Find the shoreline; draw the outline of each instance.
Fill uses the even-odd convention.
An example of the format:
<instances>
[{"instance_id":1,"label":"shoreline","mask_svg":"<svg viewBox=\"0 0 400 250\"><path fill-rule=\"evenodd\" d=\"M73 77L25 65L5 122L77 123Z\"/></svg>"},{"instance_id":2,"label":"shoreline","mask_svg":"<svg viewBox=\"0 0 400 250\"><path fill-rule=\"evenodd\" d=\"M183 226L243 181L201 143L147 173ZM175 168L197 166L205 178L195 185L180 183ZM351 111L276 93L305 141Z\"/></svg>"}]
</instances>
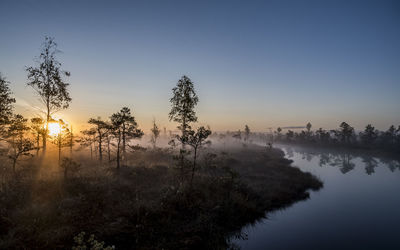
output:
<instances>
[{"instance_id":1,"label":"shoreline","mask_svg":"<svg viewBox=\"0 0 400 250\"><path fill-rule=\"evenodd\" d=\"M249 145L245 147L238 145L223 153L218 147L204 149L201 168L195 177L193 186L179 183L176 178L176 169L169 149L148 150L132 154L129 167L122 167L119 172L108 168L100 169L95 166L87 166L77 175L67 179L59 178L43 180L26 179L10 189L1 205L8 205L1 215L2 220L7 222L6 231L1 234L0 246L6 248L30 247L41 248L69 248L74 245L73 238L81 232L94 235L100 241L105 241L105 245L115 245L116 249L150 249L157 248L172 249L183 248L192 249L227 248L229 244L229 237L243 227L267 216L268 212L284 208L309 197L308 190L319 190L324 185L316 177L304 172L293 166L280 149L267 150L261 146ZM29 225L37 226L33 231ZM92 172L97 168L97 173Z\"/></svg>"}]
</instances>

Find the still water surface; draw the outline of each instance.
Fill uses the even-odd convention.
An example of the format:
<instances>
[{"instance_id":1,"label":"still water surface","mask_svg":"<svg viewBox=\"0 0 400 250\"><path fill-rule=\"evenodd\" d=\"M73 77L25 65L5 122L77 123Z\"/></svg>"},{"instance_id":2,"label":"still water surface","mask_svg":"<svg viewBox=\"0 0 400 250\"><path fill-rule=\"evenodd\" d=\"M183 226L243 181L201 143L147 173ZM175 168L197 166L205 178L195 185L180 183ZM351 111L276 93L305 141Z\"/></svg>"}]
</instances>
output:
<instances>
[{"instance_id":1,"label":"still water surface","mask_svg":"<svg viewBox=\"0 0 400 250\"><path fill-rule=\"evenodd\" d=\"M286 152L286 157L293 160L293 165L318 177L324 182L324 187L316 192L311 192L310 199L296 203L288 208L269 214L267 219L261 221L252 226L245 227L242 232L248 236L246 240L233 240L242 249L388 249L400 249L400 163L396 160L374 157L367 154L353 154L345 151L339 152L329 150L311 149L289 146L279 146Z\"/></svg>"}]
</instances>

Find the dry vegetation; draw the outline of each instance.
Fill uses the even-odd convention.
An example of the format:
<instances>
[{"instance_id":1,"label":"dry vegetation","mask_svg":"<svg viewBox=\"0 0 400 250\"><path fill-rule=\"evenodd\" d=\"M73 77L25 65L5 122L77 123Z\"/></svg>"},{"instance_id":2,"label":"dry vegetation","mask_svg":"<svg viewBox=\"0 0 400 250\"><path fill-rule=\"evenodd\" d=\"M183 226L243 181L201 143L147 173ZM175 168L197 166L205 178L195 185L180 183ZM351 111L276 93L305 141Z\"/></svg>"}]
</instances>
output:
<instances>
[{"instance_id":1,"label":"dry vegetation","mask_svg":"<svg viewBox=\"0 0 400 250\"><path fill-rule=\"evenodd\" d=\"M50 160L46 160L47 165L42 165L39 157L36 161L24 162L12 178L3 175L0 200L0 249L25 248L72 248L75 244L73 238L82 232L94 234L96 238L120 249L223 249L229 247L229 237L243 226L265 216L265 212L284 207L295 201L308 197L307 189L319 189L323 184L311 175L291 166L289 160L283 158L283 152L277 149L267 149L252 145L245 146L239 145L223 149L215 146L204 149L199 157L199 169L196 173L193 185L189 185L189 181L182 181L181 173L173 156L176 152L172 148L138 150L130 154L125 165L118 170L106 164L101 164L76 153L75 160L81 164L72 169L65 178L55 159L53 168ZM184 179L190 179L190 166L185 173Z\"/></svg>"}]
</instances>

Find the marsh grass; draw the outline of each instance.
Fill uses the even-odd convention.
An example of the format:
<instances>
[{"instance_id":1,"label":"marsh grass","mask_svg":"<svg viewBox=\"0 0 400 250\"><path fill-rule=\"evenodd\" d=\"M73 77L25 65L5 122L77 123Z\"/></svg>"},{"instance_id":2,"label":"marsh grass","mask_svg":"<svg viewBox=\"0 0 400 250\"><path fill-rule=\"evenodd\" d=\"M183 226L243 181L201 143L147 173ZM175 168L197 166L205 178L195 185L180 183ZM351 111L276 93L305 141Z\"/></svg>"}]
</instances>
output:
<instances>
[{"instance_id":1,"label":"marsh grass","mask_svg":"<svg viewBox=\"0 0 400 250\"><path fill-rule=\"evenodd\" d=\"M40 167L38 162L27 163L19 172L19 176L12 176L2 190L0 201L0 249L25 248L53 249L58 248L71 248L74 243L73 238L83 232L95 235L95 238L121 249L226 249L229 245L228 238L243 226L265 216L267 212L287 206L298 200L307 198L309 189L317 190L322 187L322 183L312 175L290 166L291 162L283 157L282 151L275 149L268 150L257 146L243 147L239 145L223 152L217 147L204 150L200 163L201 167L194 178L193 186L179 180L173 157L173 149L142 150L131 154L125 166L116 171L113 164L100 164L77 155L75 160L81 163L79 170L65 177L61 168L56 174L39 176Z\"/></svg>"}]
</instances>

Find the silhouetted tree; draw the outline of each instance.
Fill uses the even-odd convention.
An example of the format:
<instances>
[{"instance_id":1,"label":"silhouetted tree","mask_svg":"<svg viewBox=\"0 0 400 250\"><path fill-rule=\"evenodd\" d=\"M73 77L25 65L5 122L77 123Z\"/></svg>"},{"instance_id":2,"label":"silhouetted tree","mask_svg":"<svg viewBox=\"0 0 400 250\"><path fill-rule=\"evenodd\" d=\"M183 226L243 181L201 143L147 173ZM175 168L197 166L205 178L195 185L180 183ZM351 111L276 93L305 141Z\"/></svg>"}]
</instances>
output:
<instances>
[{"instance_id":1,"label":"silhouetted tree","mask_svg":"<svg viewBox=\"0 0 400 250\"><path fill-rule=\"evenodd\" d=\"M151 139L151 143L153 144L153 148L157 148L156 147L157 138L158 138L160 134L160 130L156 124L156 122L154 118L153 121L153 127L151 129L152 134Z\"/></svg>"},{"instance_id":2,"label":"silhouetted tree","mask_svg":"<svg viewBox=\"0 0 400 250\"><path fill-rule=\"evenodd\" d=\"M398 146L398 150L399 152L400 144L400 125L399 125L396 131L397 135L396 138L396 142L399 147Z\"/></svg>"},{"instance_id":3,"label":"silhouetted tree","mask_svg":"<svg viewBox=\"0 0 400 250\"><path fill-rule=\"evenodd\" d=\"M40 101L44 104L46 116L45 121L45 136L43 136L43 150L46 151L46 143L48 132L48 123L50 122L52 114L62 109L67 109L71 100L67 87L70 85L63 80L63 76L70 77L70 72L60 70L61 64L56 58L56 55L59 51L55 42L54 38L46 37L39 58L37 67L29 67L25 70L28 72L28 81L27 85L32 87L37 92Z\"/></svg>"},{"instance_id":4,"label":"silhouetted tree","mask_svg":"<svg viewBox=\"0 0 400 250\"><path fill-rule=\"evenodd\" d=\"M352 138L353 138L354 134L354 128L350 126L350 125L345 122L342 122L340 125L339 135L342 142L347 144L350 143Z\"/></svg>"},{"instance_id":5,"label":"silhouetted tree","mask_svg":"<svg viewBox=\"0 0 400 250\"><path fill-rule=\"evenodd\" d=\"M76 141L82 146L80 147L89 147L90 149L91 160L92 158L93 160L93 151L94 147L93 144L94 144L96 140L95 138L96 134L96 130L94 128L90 128L92 129L89 129L81 131L81 135L82 134Z\"/></svg>"},{"instance_id":6,"label":"silhouetted tree","mask_svg":"<svg viewBox=\"0 0 400 250\"><path fill-rule=\"evenodd\" d=\"M249 139L250 135L250 130L248 126L249 125L245 125L244 136L244 141L247 141Z\"/></svg>"},{"instance_id":7,"label":"silhouetted tree","mask_svg":"<svg viewBox=\"0 0 400 250\"><path fill-rule=\"evenodd\" d=\"M112 124L108 122L106 124L107 132L106 132L104 137L106 141L107 146L107 150L108 162L111 162L111 152L112 138L113 136L112 131Z\"/></svg>"},{"instance_id":8,"label":"silhouetted tree","mask_svg":"<svg viewBox=\"0 0 400 250\"><path fill-rule=\"evenodd\" d=\"M99 154L99 158L100 162L102 161L103 157L103 152L102 147L104 138L109 130L109 125L99 117L97 119L93 118L90 118L88 122L90 124L95 126L94 128L96 132L96 137L98 146Z\"/></svg>"},{"instance_id":9,"label":"silhouetted tree","mask_svg":"<svg viewBox=\"0 0 400 250\"><path fill-rule=\"evenodd\" d=\"M293 140L294 136L294 132L292 130L288 130L286 134L286 139L290 142Z\"/></svg>"},{"instance_id":10,"label":"silhouetted tree","mask_svg":"<svg viewBox=\"0 0 400 250\"><path fill-rule=\"evenodd\" d=\"M206 141L206 140L211 133L211 130L202 126L198 128L196 132L190 129L187 133L187 137L189 137L185 140L189 146L190 145L193 149L194 153L193 160L193 164L190 184L192 185L193 180L195 171L196 171L196 165L197 155L198 149L202 147L205 143L210 143L210 141Z\"/></svg>"},{"instance_id":11,"label":"silhouetted tree","mask_svg":"<svg viewBox=\"0 0 400 250\"><path fill-rule=\"evenodd\" d=\"M306 129L307 129L306 133L306 137L309 142L312 138L312 130L311 132L312 125L309 121L306 125Z\"/></svg>"},{"instance_id":12,"label":"silhouetted tree","mask_svg":"<svg viewBox=\"0 0 400 250\"><path fill-rule=\"evenodd\" d=\"M59 124L60 128L60 130L56 136L55 134L52 138L51 136L51 142L57 146L58 152L58 156L59 166L61 163L61 156L62 148L71 146L70 145L71 140L70 138L71 136L70 131L67 124L61 119L57 120L59 121L49 121L52 122L56 122Z\"/></svg>"},{"instance_id":13,"label":"silhouetted tree","mask_svg":"<svg viewBox=\"0 0 400 250\"><path fill-rule=\"evenodd\" d=\"M34 144L26 135L30 128L27 125L27 120L21 115L17 114L9 120L9 124L8 128L6 132L6 140L11 147L9 151L8 156L12 161L12 167L15 174L15 168L19 157L24 156L31 156L30 151L34 150Z\"/></svg>"},{"instance_id":14,"label":"silhouetted tree","mask_svg":"<svg viewBox=\"0 0 400 250\"><path fill-rule=\"evenodd\" d=\"M182 138L187 138L186 134L191 128L190 123L197 121L197 117L194 109L198 102L198 98L195 92L194 86L192 82L188 77L184 75L178 82L176 87L173 88L173 96L170 100L172 107L169 116L170 121L174 121L179 123L178 129L181 131ZM182 146L183 148L186 142L182 140Z\"/></svg>"},{"instance_id":15,"label":"silhouetted tree","mask_svg":"<svg viewBox=\"0 0 400 250\"><path fill-rule=\"evenodd\" d=\"M282 129L279 127L278 127L276 132L277 136L277 139L278 141L281 140L282 133L281 135Z\"/></svg>"},{"instance_id":16,"label":"silhouetted tree","mask_svg":"<svg viewBox=\"0 0 400 250\"><path fill-rule=\"evenodd\" d=\"M306 125L307 132L310 133L311 131L312 125L309 121Z\"/></svg>"},{"instance_id":17,"label":"silhouetted tree","mask_svg":"<svg viewBox=\"0 0 400 250\"><path fill-rule=\"evenodd\" d=\"M131 114L130 109L124 106L120 111L116 113L111 116L112 132L117 141L117 168L121 167L120 166L121 152L121 148L124 158L126 158L126 140L133 138L140 138L143 136L143 132L138 128L135 119Z\"/></svg>"},{"instance_id":18,"label":"silhouetted tree","mask_svg":"<svg viewBox=\"0 0 400 250\"><path fill-rule=\"evenodd\" d=\"M360 137L362 142L363 143L367 146L372 146L372 145L376 140L378 136L378 131L370 124L368 124L365 129L364 132L360 133Z\"/></svg>"},{"instance_id":19,"label":"silhouetted tree","mask_svg":"<svg viewBox=\"0 0 400 250\"><path fill-rule=\"evenodd\" d=\"M390 147L394 146L396 139L396 128L392 125L391 125L388 130L383 133L383 143Z\"/></svg>"},{"instance_id":20,"label":"silhouetted tree","mask_svg":"<svg viewBox=\"0 0 400 250\"><path fill-rule=\"evenodd\" d=\"M11 97L12 93L9 87L9 82L0 74L0 133L4 132L4 127L8 122L11 117L12 117L13 105L15 102L15 98Z\"/></svg>"},{"instance_id":21,"label":"silhouetted tree","mask_svg":"<svg viewBox=\"0 0 400 250\"><path fill-rule=\"evenodd\" d=\"M31 119L31 128L34 134L36 142L36 154L37 156L40 148L40 137L44 136L45 134L44 122L42 118L38 117L35 117Z\"/></svg>"},{"instance_id":22,"label":"silhouetted tree","mask_svg":"<svg viewBox=\"0 0 400 250\"><path fill-rule=\"evenodd\" d=\"M321 128L319 128L315 133L317 141L323 143L328 143L330 138L330 133L325 130Z\"/></svg>"},{"instance_id":23,"label":"silhouetted tree","mask_svg":"<svg viewBox=\"0 0 400 250\"><path fill-rule=\"evenodd\" d=\"M72 172L76 172L79 171L81 164L75 161L70 158L66 157L64 157L61 162L60 166L64 171L64 177L65 179L68 178L68 173Z\"/></svg>"},{"instance_id":24,"label":"silhouetted tree","mask_svg":"<svg viewBox=\"0 0 400 250\"><path fill-rule=\"evenodd\" d=\"M70 152L70 157L72 157L73 147L75 143L73 129L72 125L71 125L69 133L69 142L70 140L69 144Z\"/></svg>"}]
</instances>

